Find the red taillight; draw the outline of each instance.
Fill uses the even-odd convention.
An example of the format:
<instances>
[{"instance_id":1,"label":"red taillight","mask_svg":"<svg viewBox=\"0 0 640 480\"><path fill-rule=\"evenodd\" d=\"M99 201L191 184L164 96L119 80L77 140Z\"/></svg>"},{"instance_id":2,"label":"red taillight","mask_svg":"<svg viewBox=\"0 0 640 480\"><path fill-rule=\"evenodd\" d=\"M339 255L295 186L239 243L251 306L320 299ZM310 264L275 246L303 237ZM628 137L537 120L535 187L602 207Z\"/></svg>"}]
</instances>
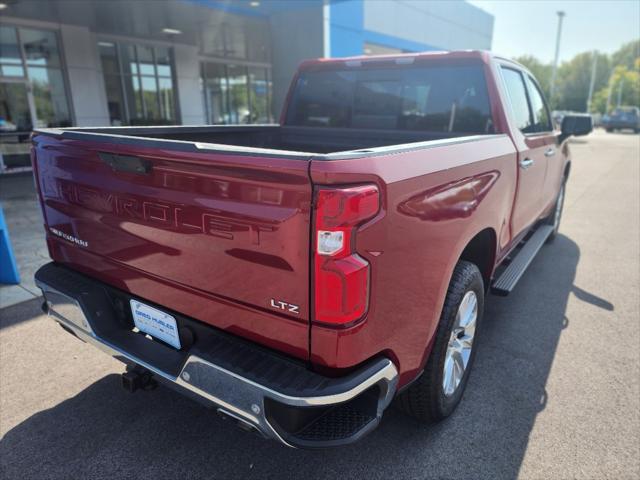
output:
<instances>
[{"instance_id":1,"label":"red taillight","mask_svg":"<svg viewBox=\"0 0 640 480\"><path fill-rule=\"evenodd\" d=\"M375 185L364 185L346 188L322 188L317 191L317 202L315 217L315 321L336 325L354 322L364 315L368 307L370 267L368 262L357 254L354 249L354 235L359 225L376 215L379 209L379 191Z\"/></svg>"}]
</instances>

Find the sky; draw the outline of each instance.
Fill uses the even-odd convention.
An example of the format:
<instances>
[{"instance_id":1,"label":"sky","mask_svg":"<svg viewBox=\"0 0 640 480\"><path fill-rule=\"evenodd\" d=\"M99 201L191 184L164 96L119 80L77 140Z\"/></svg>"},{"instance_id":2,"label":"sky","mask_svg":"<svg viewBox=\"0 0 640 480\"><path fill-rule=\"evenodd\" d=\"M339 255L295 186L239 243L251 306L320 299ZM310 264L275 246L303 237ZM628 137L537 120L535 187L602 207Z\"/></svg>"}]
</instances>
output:
<instances>
[{"instance_id":1,"label":"sky","mask_svg":"<svg viewBox=\"0 0 640 480\"><path fill-rule=\"evenodd\" d=\"M597 50L604 53L613 53L624 43L640 38L640 0L467 0L472 4L479 7L494 16L494 24L492 50L497 54L512 57L529 54L549 63L553 62L558 18L556 12L560 10L565 12L560 45L560 62L570 60L574 55L587 51Z\"/></svg>"}]
</instances>

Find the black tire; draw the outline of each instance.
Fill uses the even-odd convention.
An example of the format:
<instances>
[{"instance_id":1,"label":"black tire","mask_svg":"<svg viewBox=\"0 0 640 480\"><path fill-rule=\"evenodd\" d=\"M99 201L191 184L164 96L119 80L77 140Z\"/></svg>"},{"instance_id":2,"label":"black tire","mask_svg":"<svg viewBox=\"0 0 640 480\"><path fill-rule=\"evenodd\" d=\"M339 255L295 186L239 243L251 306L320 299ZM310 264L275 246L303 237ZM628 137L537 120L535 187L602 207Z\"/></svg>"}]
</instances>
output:
<instances>
[{"instance_id":1,"label":"black tire","mask_svg":"<svg viewBox=\"0 0 640 480\"><path fill-rule=\"evenodd\" d=\"M545 243L552 243L556 238L558 236L559 228L561 222L564 204L565 195L566 191L566 181L564 178L560 189L556 197L556 201L553 209L549 215L545 220L546 224L554 226L554 228L552 232L547 239ZM559 215L556 222L556 212L559 207Z\"/></svg>"},{"instance_id":2,"label":"black tire","mask_svg":"<svg viewBox=\"0 0 640 480\"><path fill-rule=\"evenodd\" d=\"M461 399L467 383L477 348L478 329L481 323L484 305L484 287L482 275L476 265L466 261L459 261L454 270L452 278L448 288L433 348L422 375L406 390L398 397L397 404L400 409L409 415L423 422L434 423L447 417L454 411ZM447 349L458 310L463 298L469 291L473 291L477 299L477 317L475 327L475 333L469 359L460 382L451 395L445 395L443 386L444 368Z\"/></svg>"}]
</instances>

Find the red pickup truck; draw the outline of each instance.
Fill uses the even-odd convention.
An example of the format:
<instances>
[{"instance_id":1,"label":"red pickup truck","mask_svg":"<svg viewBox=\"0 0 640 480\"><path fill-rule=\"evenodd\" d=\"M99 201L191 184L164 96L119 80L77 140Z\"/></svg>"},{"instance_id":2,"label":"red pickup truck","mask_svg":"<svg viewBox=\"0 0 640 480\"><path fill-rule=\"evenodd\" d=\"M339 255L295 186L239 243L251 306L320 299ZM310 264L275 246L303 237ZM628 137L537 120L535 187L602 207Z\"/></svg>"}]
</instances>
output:
<instances>
[{"instance_id":1,"label":"red pickup truck","mask_svg":"<svg viewBox=\"0 0 640 480\"><path fill-rule=\"evenodd\" d=\"M471 370L486 293L509 294L540 247L557 233L570 166L567 137L591 132L589 116L565 116L560 130L553 128L548 107L535 80L523 66L485 52L466 51L306 61L295 75L279 125L258 125L40 129L33 133L32 161L44 217L51 262L35 273L46 300L42 307L67 331L128 364L122 383L132 391L162 381L216 408L222 416L292 447L327 447L354 442L376 427L391 401L420 420L437 421L450 415L460 400Z\"/></svg>"}]
</instances>

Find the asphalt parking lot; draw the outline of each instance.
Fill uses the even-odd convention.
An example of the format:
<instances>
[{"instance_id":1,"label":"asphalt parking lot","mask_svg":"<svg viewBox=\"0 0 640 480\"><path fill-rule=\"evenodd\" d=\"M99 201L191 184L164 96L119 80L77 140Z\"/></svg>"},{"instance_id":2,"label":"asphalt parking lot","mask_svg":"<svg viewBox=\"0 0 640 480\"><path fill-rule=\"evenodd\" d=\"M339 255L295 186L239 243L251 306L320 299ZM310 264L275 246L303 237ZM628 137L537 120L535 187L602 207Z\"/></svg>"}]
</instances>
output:
<instances>
[{"instance_id":1,"label":"asphalt parking lot","mask_svg":"<svg viewBox=\"0 0 640 480\"><path fill-rule=\"evenodd\" d=\"M513 294L506 298L489 297L476 365L460 409L447 421L432 427L423 427L392 408L387 412L380 427L360 443L327 451L295 451L236 429L205 408L161 386L153 392L126 393L120 386L121 364L73 338L40 313L40 299L34 297L0 310L0 479L137 478L413 478L640 478L640 135L606 134L600 131L572 143L573 162L560 237L551 245L545 246ZM13 213L7 220L24 226L25 217L15 210L15 201ZM33 194L26 190L14 197L32 203Z\"/></svg>"}]
</instances>

